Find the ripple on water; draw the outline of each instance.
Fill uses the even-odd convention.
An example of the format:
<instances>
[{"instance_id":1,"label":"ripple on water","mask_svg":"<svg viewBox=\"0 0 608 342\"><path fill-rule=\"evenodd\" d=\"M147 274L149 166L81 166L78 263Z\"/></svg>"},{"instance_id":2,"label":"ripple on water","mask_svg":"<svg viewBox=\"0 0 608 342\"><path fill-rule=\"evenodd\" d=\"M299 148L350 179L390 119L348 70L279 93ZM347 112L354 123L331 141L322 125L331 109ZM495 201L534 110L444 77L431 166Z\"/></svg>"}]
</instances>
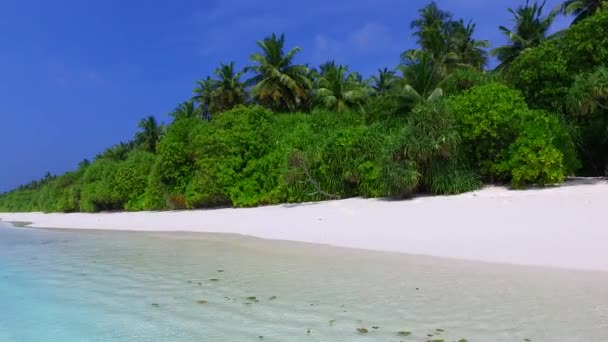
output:
<instances>
[{"instance_id":1,"label":"ripple on water","mask_svg":"<svg viewBox=\"0 0 608 342\"><path fill-rule=\"evenodd\" d=\"M170 341L256 341L263 335L265 341L426 341L429 337L451 341L466 337L470 341L522 341L525 337L535 341L603 341L608 332L608 274L593 272L581 272L467 262L264 240L224 235L18 230L0 228L0 277L0 299L12 312L0 311L0 341L34 341L38 340L77 341L86 339L97 341ZM413 333L407 337L397 335L399 331Z\"/></svg>"}]
</instances>

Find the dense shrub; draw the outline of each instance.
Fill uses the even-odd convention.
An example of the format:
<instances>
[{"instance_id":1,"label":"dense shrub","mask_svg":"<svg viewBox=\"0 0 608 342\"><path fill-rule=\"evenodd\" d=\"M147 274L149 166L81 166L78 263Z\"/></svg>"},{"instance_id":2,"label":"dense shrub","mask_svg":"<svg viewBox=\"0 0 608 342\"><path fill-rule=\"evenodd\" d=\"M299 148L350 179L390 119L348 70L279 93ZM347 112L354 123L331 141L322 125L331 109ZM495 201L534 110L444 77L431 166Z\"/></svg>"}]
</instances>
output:
<instances>
[{"instance_id":1,"label":"dense shrub","mask_svg":"<svg viewBox=\"0 0 608 342\"><path fill-rule=\"evenodd\" d=\"M192 146L193 140L200 136L206 124L200 120L195 118L187 118L178 120L168 127L166 134L158 146L158 160L155 166L155 180L161 184L149 184L154 188L161 188L165 191L168 191L167 195L183 194L192 176L195 163L195 152Z\"/></svg>"},{"instance_id":2,"label":"dense shrub","mask_svg":"<svg viewBox=\"0 0 608 342\"><path fill-rule=\"evenodd\" d=\"M193 157L196 161L195 166L195 178L190 181L186 190L186 206L190 208L214 206L228 204L236 206L251 206L266 202L271 202L268 197L275 187L279 177L275 172L277 159L266 156L272 152L272 145L268 145L272 134L272 125L273 117L270 112L261 107L248 107L240 106L220 114L198 134L192 141Z\"/></svg>"},{"instance_id":3,"label":"dense shrub","mask_svg":"<svg viewBox=\"0 0 608 342\"><path fill-rule=\"evenodd\" d=\"M546 137L540 136L530 136L526 134L518 138L510 147L507 153L507 159L497 166L498 171L506 172L511 179L511 184L515 187L520 187L526 184L536 184L541 185L561 183L564 179L565 171L563 159L563 154L546 140Z\"/></svg>"},{"instance_id":4,"label":"dense shrub","mask_svg":"<svg viewBox=\"0 0 608 342\"><path fill-rule=\"evenodd\" d=\"M568 90L568 85L571 81L571 75L568 69L568 61L564 51L558 45L556 41L547 41L536 48L527 50L512 62L505 74L505 78L509 84L518 89L524 94L527 102L533 107L547 110L558 111L563 110L564 99Z\"/></svg>"},{"instance_id":5,"label":"dense shrub","mask_svg":"<svg viewBox=\"0 0 608 342\"><path fill-rule=\"evenodd\" d=\"M556 37L546 41L536 48L527 50L513 62L505 76L508 82L523 92L529 105L534 108L540 108L552 111L559 111L568 112L565 99L569 93L577 75L590 72L598 66L608 65L608 12L603 11L574 25ZM570 113L569 121L575 124L581 136L578 152L583 163L582 170L582 175L605 175L608 158L606 152L608 136L605 130L607 119L593 115L587 116L580 116L575 113Z\"/></svg>"},{"instance_id":6,"label":"dense shrub","mask_svg":"<svg viewBox=\"0 0 608 342\"><path fill-rule=\"evenodd\" d=\"M576 155L574 143L568 129L558 117L541 111L530 111L528 116L524 120L519 136L505 153L503 161L496 166L496 172L503 173L504 179L510 179L513 187L520 187L526 184L534 184L541 185L554 184L563 182L564 178L580 166Z\"/></svg>"},{"instance_id":7,"label":"dense shrub","mask_svg":"<svg viewBox=\"0 0 608 342\"><path fill-rule=\"evenodd\" d=\"M114 185L115 197L124 205L123 209L132 210L142 210L146 208L144 194L148 185L148 181L151 169L155 162L155 155L146 151L137 150L131 153L124 162L118 163L114 181Z\"/></svg>"},{"instance_id":8,"label":"dense shrub","mask_svg":"<svg viewBox=\"0 0 608 342\"><path fill-rule=\"evenodd\" d=\"M576 153L575 136L572 129L558 116L540 111L529 110L520 93L503 85L494 83L477 87L462 95L451 99L450 103L457 116L460 126L460 131L464 140L464 150L467 156L486 179L494 180L511 181L514 186L520 186L524 184L548 184L558 182L580 166Z\"/></svg>"},{"instance_id":9,"label":"dense shrub","mask_svg":"<svg viewBox=\"0 0 608 342\"><path fill-rule=\"evenodd\" d=\"M582 72L593 70L597 65L608 65L608 12L603 12L577 23L567 30L562 35L544 42L538 47L524 51L510 66L505 76L508 82L523 92L531 107L555 111L564 111L564 98L576 75Z\"/></svg>"},{"instance_id":10,"label":"dense shrub","mask_svg":"<svg viewBox=\"0 0 608 342\"><path fill-rule=\"evenodd\" d=\"M80 204L80 211L91 212L106 210L117 210L123 208L123 203L114 190L115 176L117 169L118 162L103 158L95 161L85 171L83 177L83 186Z\"/></svg>"},{"instance_id":11,"label":"dense shrub","mask_svg":"<svg viewBox=\"0 0 608 342\"><path fill-rule=\"evenodd\" d=\"M39 194L39 190L35 189L25 189L21 190L17 190L7 193L0 195L0 211L7 212L25 212L36 211L41 210L35 205L35 200Z\"/></svg>"},{"instance_id":12,"label":"dense shrub","mask_svg":"<svg viewBox=\"0 0 608 342\"><path fill-rule=\"evenodd\" d=\"M42 188L36 201L39 209L45 212L74 212L80 210L80 203L82 187L82 178L85 170L80 170L75 172L69 172L55 179Z\"/></svg>"},{"instance_id":13,"label":"dense shrub","mask_svg":"<svg viewBox=\"0 0 608 342\"><path fill-rule=\"evenodd\" d=\"M450 104L459 124L459 129L463 142L463 147L483 177L490 180L494 179L494 167L499 162L503 153L518 136L522 119L529 110L520 92L498 83L491 83L476 87L462 95L452 98Z\"/></svg>"}]
</instances>

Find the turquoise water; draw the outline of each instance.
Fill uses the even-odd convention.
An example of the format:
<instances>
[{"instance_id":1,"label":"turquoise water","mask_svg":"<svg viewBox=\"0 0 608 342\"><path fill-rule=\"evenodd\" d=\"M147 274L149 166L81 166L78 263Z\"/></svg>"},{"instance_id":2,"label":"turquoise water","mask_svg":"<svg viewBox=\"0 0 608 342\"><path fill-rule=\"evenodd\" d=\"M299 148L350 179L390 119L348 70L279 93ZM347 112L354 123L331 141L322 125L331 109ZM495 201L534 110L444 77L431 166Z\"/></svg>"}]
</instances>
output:
<instances>
[{"instance_id":1,"label":"turquoise water","mask_svg":"<svg viewBox=\"0 0 608 342\"><path fill-rule=\"evenodd\" d=\"M430 337L450 341L466 338L470 341L522 341L527 338L533 341L605 341L608 334L608 274L489 264L363 251L223 235L201 234L173 234L23 229L0 227L0 341L362 341L426 341ZM399 331L413 332L409 337L398 336ZM369 333L356 332L362 328Z\"/></svg>"}]
</instances>

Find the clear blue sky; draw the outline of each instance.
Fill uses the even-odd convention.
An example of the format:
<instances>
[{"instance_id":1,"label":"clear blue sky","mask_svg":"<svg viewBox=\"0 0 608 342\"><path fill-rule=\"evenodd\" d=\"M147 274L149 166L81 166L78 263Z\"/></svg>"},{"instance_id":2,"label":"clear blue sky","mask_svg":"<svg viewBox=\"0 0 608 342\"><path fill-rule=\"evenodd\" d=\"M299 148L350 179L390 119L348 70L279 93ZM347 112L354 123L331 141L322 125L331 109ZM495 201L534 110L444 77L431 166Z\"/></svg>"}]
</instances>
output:
<instances>
[{"instance_id":1,"label":"clear blue sky","mask_svg":"<svg viewBox=\"0 0 608 342\"><path fill-rule=\"evenodd\" d=\"M246 65L250 54L256 50L255 42L273 32L285 32L289 48L296 45L304 48L298 61L316 64L333 59L367 75L381 67L397 65L400 52L415 46L408 25L426 0L311 0L307 1L275 0L254 1L250 0L98 1L74 0L22 0L4 1L0 7L0 139L0 192L43 175L47 171L58 173L73 169L82 158L90 158L110 145L132 137L140 118L152 114L165 122L169 120L166 114L180 102L189 98L195 81L210 74L220 62L236 61L239 67ZM493 47L505 43L496 26L512 24L507 8L516 6L524 0L438 0L439 5L456 15L476 22L478 38L491 40ZM558 29L567 26L568 19L560 18L555 25ZM557 5L560 0L548 0L549 10Z\"/></svg>"}]
</instances>

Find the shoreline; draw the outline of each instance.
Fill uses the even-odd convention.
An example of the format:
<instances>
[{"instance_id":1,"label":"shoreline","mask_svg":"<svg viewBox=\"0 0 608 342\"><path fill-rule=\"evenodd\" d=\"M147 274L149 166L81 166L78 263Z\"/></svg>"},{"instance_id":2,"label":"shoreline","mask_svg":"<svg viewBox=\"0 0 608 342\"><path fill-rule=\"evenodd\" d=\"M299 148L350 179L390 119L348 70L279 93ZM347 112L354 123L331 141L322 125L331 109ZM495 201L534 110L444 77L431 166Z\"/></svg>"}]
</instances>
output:
<instances>
[{"instance_id":1,"label":"shoreline","mask_svg":"<svg viewBox=\"0 0 608 342\"><path fill-rule=\"evenodd\" d=\"M608 179L579 179L557 187L526 190L510 190L500 187L489 186L479 191L453 196L420 197L402 201L356 198L343 200L239 209L194 210L190 211L49 214L37 213L0 213L0 219L4 221L32 222L31 228L50 228L166 232L225 233L251 236L264 239L292 241L362 249L477 261L598 271L608 271L608 224L606 212L608 200Z\"/></svg>"}]
</instances>

